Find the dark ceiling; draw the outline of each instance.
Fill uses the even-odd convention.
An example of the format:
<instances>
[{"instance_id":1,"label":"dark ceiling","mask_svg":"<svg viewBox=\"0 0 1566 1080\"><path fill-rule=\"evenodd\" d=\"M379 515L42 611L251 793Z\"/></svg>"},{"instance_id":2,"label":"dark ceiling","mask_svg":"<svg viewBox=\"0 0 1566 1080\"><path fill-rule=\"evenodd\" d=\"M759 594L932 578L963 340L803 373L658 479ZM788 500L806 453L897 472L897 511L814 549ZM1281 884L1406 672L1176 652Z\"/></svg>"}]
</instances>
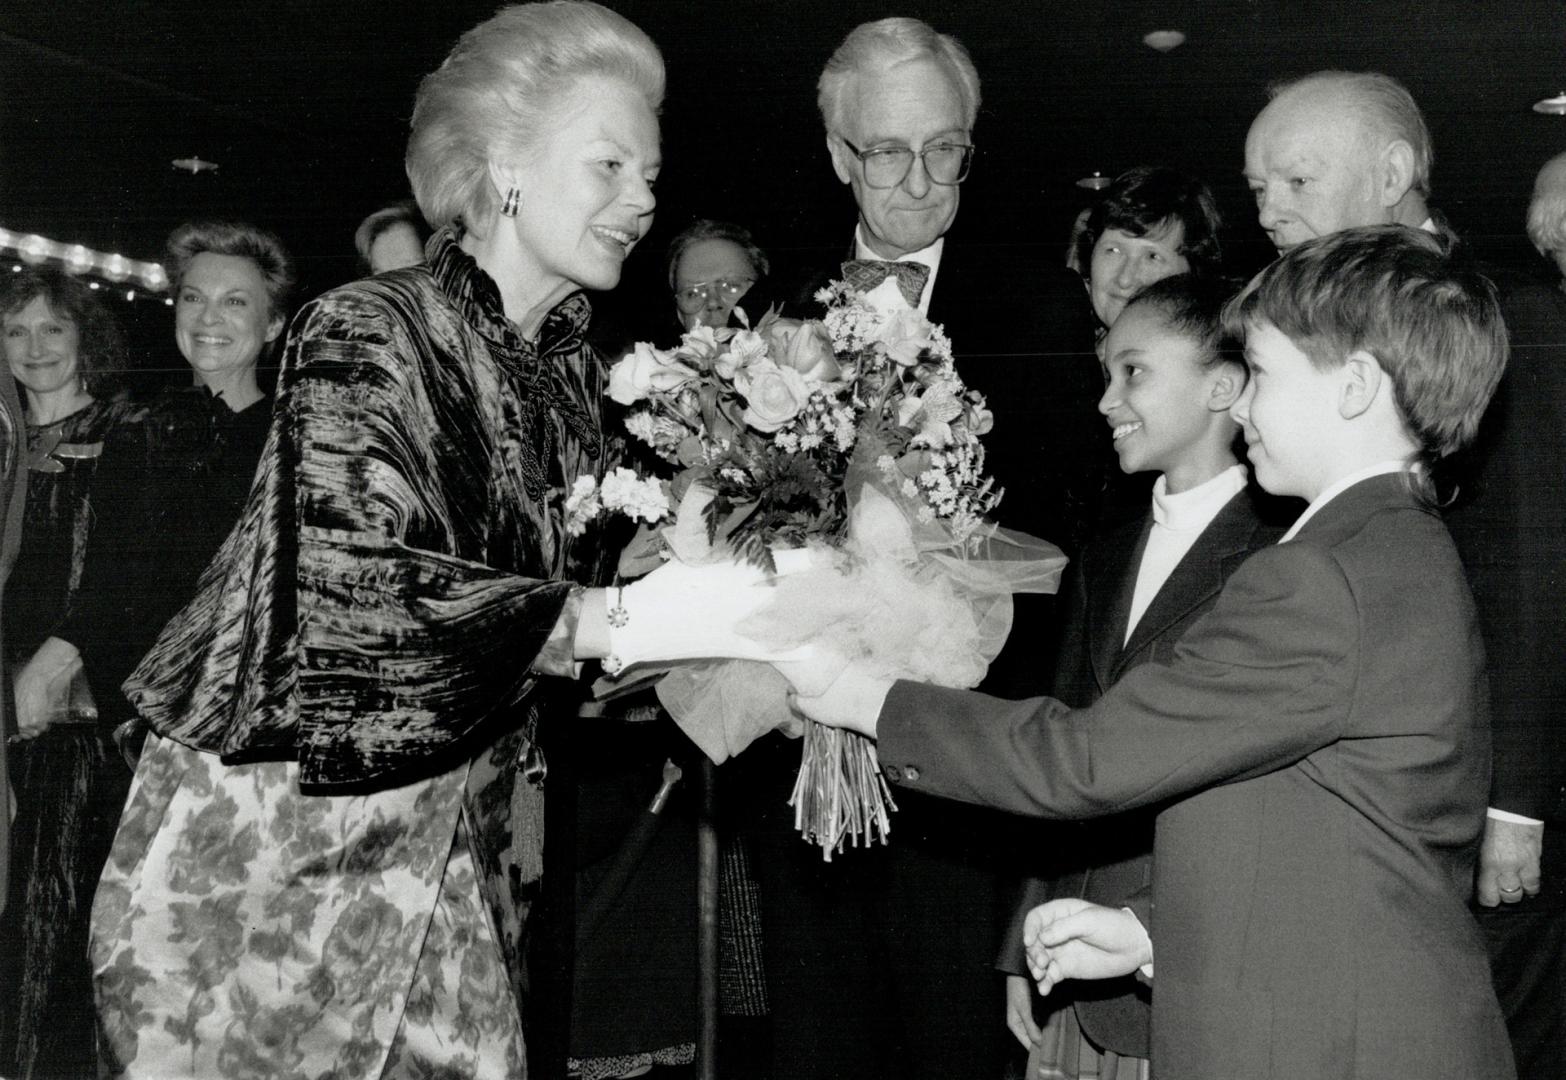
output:
<instances>
[{"instance_id":1,"label":"dark ceiling","mask_svg":"<svg viewBox=\"0 0 1566 1080\"><path fill-rule=\"evenodd\" d=\"M995 241L1062 249L1083 174L1161 161L1197 171L1214 183L1230 221L1229 244L1244 259L1265 253L1239 173L1244 133L1270 81L1324 67L1379 69L1405 80L1425 110L1437 144L1436 199L1457 229L1502 258L1528 260L1520 225L1532 176L1543 159L1566 148L1566 118L1533 115L1529 102L1566 88L1566 3L1561 0L1206 0L1202 2L982 0L888 4L838 0L609 0L660 42L671 72L664 124L666 168L654 250L693 215L726 216L751 224L766 245L780 250L842 245L850 209L827 164L814 107L814 78L836 42L857 22L894 13L919 15L968 44L984 80L984 106L975 135L983 153L965 192L960 228ZM218 213L247 217L275 227L298 253L310 291L352 276L351 233L361 215L405 189L399 158L417 78L437 65L458 34L493 11L495 0L266 0L232 5L203 0L9 0L0 14L0 225L143 258L157 258L164 234L183 218ZM1168 26L1186 31L1188 44L1165 55L1141 44L1143 33ZM192 154L221 163L217 173L181 174L169 162Z\"/></svg>"}]
</instances>

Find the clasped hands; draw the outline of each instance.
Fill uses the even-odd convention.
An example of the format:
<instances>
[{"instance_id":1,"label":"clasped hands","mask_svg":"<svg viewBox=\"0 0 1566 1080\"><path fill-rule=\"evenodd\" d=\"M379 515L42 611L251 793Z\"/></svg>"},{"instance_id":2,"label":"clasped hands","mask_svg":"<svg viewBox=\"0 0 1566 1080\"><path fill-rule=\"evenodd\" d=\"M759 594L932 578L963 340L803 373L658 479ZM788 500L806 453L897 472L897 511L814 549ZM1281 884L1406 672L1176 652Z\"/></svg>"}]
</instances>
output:
<instances>
[{"instance_id":1,"label":"clasped hands","mask_svg":"<svg viewBox=\"0 0 1566 1080\"><path fill-rule=\"evenodd\" d=\"M72 678L82 667L81 655L74 644L51 636L43 642L33 655L15 674L13 689L18 740L29 740L47 731L54 721L66 713L70 695Z\"/></svg>"},{"instance_id":2,"label":"clasped hands","mask_svg":"<svg viewBox=\"0 0 1566 1080\"><path fill-rule=\"evenodd\" d=\"M1146 930L1130 908L1112 908L1073 897L1049 901L1030 910L1024 920L1023 941L1028 967L1041 995L1047 995L1057 984L1068 979L1102 979L1125 975L1150 967L1153 961L1152 943Z\"/></svg>"},{"instance_id":3,"label":"clasped hands","mask_svg":"<svg viewBox=\"0 0 1566 1080\"><path fill-rule=\"evenodd\" d=\"M1151 941L1136 916L1128 909L1115 909L1072 897L1048 902L1031 909L1024 920L1023 939L1027 965L1041 996L1047 996L1056 985L1067 979L1096 979L1124 975L1152 965ZM1043 1035L1033 1018L1033 1007L1026 977L1008 974L1006 981L1006 1024L1024 1048L1030 1049L1040 1043Z\"/></svg>"}]
</instances>

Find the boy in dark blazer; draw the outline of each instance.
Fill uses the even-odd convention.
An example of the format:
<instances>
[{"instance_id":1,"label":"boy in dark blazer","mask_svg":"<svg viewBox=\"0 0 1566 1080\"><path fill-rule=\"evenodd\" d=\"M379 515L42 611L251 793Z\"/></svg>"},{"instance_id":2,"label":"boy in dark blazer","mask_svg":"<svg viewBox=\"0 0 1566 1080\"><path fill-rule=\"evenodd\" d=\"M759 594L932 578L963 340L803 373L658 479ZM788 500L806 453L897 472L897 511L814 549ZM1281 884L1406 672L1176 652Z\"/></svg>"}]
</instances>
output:
<instances>
[{"instance_id":1,"label":"boy in dark blazer","mask_svg":"<svg viewBox=\"0 0 1566 1080\"><path fill-rule=\"evenodd\" d=\"M1111 434L1124 473L1159 472L1148 511L1087 545L1063 588L1066 622L1051 693L1072 707L1092 704L1127 671L1149 660L1167 660L1186 629L1211 607L1229 574L1252 552L1278 540L1280 511L1297 513L1301 507L1257 493L1234 453L1240 430L1228 413L1247 381L1239 351L1225 348L1222 317L1224 286L1181 274L1153 284L1129 301L1103 343L1108 382L1098 406ZM1051 874L1028 879L996 965L1007 973L1007 1025L1029 1051L1028 1078L1116 1075L1117 1061L1148 1056L1149 999L1147 989L1128 977L1102 983L1076 984L1052 995L1054 1010L1041 1032L1033 1020L1034 990L1027 976L1021 931L1025 914L1053 896L1080 897L1117 906L1151 886L1154 817L1145 811L1039 836L1038 843Z\"/></svg>"},{"instance_id":2,"label":"boy in dark blazer","mask_svg":"<svg viewBox=\"0 0 1566 1080\"><path fill-rule=\"evenodd\" d=\"M1396 225L1340 232L1290 249L1231 304L1230 324L1243 332L1251 378L1234 407L1258 481L1269 491L1311 501L1282 542L1250 557L1168 658L1130 671L1091 708L1073 711L1050 698L1011 703L968 692L877 679L827 659L791 671L807 715L876 737L887 778L922 791L1042 817L1091 818L1142 807L1157 807L1152 901L1125 910L1060 899L1029 920L1029 962L1044 991L1063 978L1133 973L1152 978L1152 1061L1161 1080L1319 1080L1326 1077L1509 1080L1516 1075L1482 940L1467 904L1488 792L1491 747L1484 701L1484 661L1471 597L1449 535L1428 501L1425 465L1469 442L1504 365L1506 337L1490 282L1454 262L1443 240Z\"/></svg>"}]
</instances>

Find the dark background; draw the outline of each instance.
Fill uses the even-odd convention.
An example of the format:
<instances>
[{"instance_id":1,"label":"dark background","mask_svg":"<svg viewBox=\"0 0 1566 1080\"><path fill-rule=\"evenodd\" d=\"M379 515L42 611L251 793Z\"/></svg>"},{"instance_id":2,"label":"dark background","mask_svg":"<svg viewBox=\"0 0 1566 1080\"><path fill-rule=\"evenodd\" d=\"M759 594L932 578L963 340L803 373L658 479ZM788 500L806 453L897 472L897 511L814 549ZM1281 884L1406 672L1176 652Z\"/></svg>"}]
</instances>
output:
<instances>
[{"instance_id":1,"label":"dark background","mask_svg":"<svg viewBox=\"0 0 1566 1080\"><path fill-rule=\"evenodd\" d=\"M830 172L813 89L822 63L852 25L889 14L919 15L969 46L983 79L984 101L974 135L982 153L965 187L958 229L984 243L1035 246L1052 259L1062 254L1072 216L1088 195L1074 180L1097 170L1109 176L1132 164L1167 163L1197 172L1215 186L1225 213L1227 249L1241 270L1271 257L1241 178L1244 134L1271 81L1326 67L1382 70L1405 81L1425 111L1436 142L1435 203L1487 258L1543 271L1521 228L1532 177L1544 159L1566 148L1566 118L1531 113L1532 101L1566 89L1566 4L1559 0L1324 2L1320 0L859 2L855 0L609 0L660 43L669 67L659 216L653 232L633 256L621 292L656 297L665 242L694 216L726 217L751 226L766 249L786 261L828 258L847 245L852 201ZM189 217L232 214L281 232L300 263L304 297L356 275L351 234L364 213L407 192L400 157L417 80L438 64L458 35L496 9L492 0L299 0L112 2L8 0L0 14L0 227L156 260L169 229ZM157 349L168 343L167 312L157 301L120 304L130 321L155 328ZM1164 55L1141 43L1144 32L1183 29L1188 43ZM218 172L190 175L169 163L192 154L221 164ZM171 350L139 360L143 365L180 364Z\"/></svg>"}]
</instances>

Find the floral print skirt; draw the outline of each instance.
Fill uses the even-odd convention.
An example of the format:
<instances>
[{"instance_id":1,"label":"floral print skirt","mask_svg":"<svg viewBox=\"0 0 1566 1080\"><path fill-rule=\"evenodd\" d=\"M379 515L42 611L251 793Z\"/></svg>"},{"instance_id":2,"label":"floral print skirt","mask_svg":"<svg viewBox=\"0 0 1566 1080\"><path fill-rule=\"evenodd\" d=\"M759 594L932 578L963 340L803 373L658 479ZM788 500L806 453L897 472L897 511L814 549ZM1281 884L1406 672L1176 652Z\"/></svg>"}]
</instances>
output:
<instances>
[{"instance_id":1,"label":"floral print skirt","mask_svg":"<svg viewBox=\"0 0 1566 1080\"><path fill-rule=\"evenodd\" d=\"M226 767L216 757L149 735L92 912L92 957L106 1073L127 1078L304 1078L521 1077L527 1073L519 1012L477 876L461 807L467 769L365 796L305 796L298 791L296 765L279 761Z\"/></svg>"}]
</instances>

